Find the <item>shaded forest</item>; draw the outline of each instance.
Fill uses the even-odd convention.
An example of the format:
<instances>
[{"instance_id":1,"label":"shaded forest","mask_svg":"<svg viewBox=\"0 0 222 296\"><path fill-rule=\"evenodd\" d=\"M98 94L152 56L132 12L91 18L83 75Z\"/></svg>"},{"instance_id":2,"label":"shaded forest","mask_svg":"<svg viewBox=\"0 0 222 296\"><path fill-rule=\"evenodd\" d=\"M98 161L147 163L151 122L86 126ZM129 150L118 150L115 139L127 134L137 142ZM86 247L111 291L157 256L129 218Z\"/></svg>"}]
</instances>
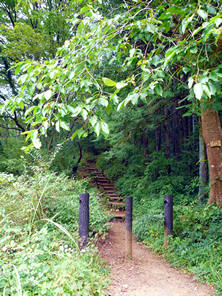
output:
<instances>
[{"instance_id":1,"label":"shaded forest","mask_svg":"<svg viewBox=\"0 0 222 296\"><path fill-rule=\"evenodd\" d=\"M82 191L91 190L93 198L92 205L94 216L90 229L93 241L95 236L107 230L109 216L99 201L102 194L91 188L87 180L81 180L81 170L89 160L115 182L115 186L123 197L130 195L134 196L134 232L137 238L178 266L184 268L193 273L200 279L212 284L221 292L222 224L222 90L222 18L220 1L186 1L172 0L167 2L159 1L77 1L53 0L47 1L5 0L0 3L0 190L0 222L3 226L0 235L4 273L0 280L0 290L7 295L20 295L20 287L30 295L87 295L105 295L106 283L102 280L107 271L98 263L92 246L79 265L84 277L90 278L91 284L87 286L81 276L77 284L71 287L71 276L66 283L67 272L60 279L55 274L63 268L58 262L62 255L64 270L68 271L67 252L61 251L61 245L67 245L73 262L80 255L74 251L77 234L77 197ZM172 194L174 198L174 231L167 249L162 245L163 199L165 194ZM55 262L43 266L40 253L45 256L37 239L41 235L49 253L57 252ZM37 257L30 255L24 274L21 265L26 252L21 251L32 241L36 248L31 254L38 253ZM43 285L35 266L42 268L47 283L51 280L47 276L49 269L53 276L52 284ZM75 239L71 242L64 231L58 225L65 227ZM29 284L29 275L36 279L37 284ZM87 274L86 264L92 266L91 275ZM55 237L59 244L50 244ZM52 267L54 263L58 267L56 272ZM70 211L70 206L75 209L74 214ZM53 235L52 227L57 229ZM72 191L76 198L73 202ZM97 268L96 275L92 268ZM46 226L46 219L50 220Z\"/></svg>"}]
</instances>

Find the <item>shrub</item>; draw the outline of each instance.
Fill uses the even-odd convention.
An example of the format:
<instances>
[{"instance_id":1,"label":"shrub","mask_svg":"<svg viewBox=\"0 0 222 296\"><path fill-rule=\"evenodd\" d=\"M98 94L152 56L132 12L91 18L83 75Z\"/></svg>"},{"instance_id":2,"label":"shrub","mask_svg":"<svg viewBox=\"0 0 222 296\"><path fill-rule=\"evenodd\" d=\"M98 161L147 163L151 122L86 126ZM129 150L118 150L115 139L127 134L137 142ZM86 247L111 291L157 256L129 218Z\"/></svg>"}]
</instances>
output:
<instances>
[{"instance_id":1,"label":"shrub","mask_svg":"<svg viewBox=\"0 0 222 296\"><path fill-rule=\"evenodd\" d=\"M106 231L108 226L108 215L100 204L98 192L89 188L88 180L78 181L69 179L63 174L59 175L45 171L36 167L37 174L30 176L16 177L12 175L0 174L0 251L1 268L0 275L0 294L5 295L78 295L82 296L89 295L106 295L104 290L107 286L106 276L107 272L103 266L95 247L87 247L82 254L77 246L78 234L78 221L79 193L88 191L90 195L90 234Z\"/></svg>"},{"instance_id":2,"label":"shrub","mask_svg":"<svg viewBox=\"0 0 222 296\"><path fill-rule=\"evenodd\" d=\"M222 278L222 267L221 263L222 251L221 243L222 239L221 220L222 222L222 209L212 206L204 206L193 203L188 203L189 198L182 196L175 197L174 216L174 233L170 239L170 244L166 249L163 245L163 196L157 200L150 199L143 204L136 205L134 229L135 234L138 240L144 241L149 247L157 252L162 254L175 266L182 267L195 274L195 277L216 285L217 289L222 292L221 278ZM187 203L182 203L183 199Z\"/></svg>"}]
</instances>

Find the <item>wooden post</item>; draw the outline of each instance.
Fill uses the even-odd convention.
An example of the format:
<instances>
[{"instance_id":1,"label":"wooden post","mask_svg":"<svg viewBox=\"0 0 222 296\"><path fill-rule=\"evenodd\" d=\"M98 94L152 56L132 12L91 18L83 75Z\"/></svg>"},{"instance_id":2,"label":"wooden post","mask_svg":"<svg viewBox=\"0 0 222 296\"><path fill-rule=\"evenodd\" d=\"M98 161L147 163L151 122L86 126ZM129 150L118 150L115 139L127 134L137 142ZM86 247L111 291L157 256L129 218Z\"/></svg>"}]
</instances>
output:
<instances>
[{"instance_id":1,"label":"wooden post","mask_svg":"<svg viewBox=\"0 0 222 296\"><path fill-rule=\"evenodd\" d=\"M132 196L128 196L127 198L126 196L126 256L131 257L132 257L132 218L133 202L133 198Z\"/></svg>"},{"instance_id":2,"label":"wooden post","mask_svg":"<svg viewBox=\"0 0 222 296\"><path fill-rule=\"evenodd\" d=\"M79 216L79 237L80 235L79 244L79 248L82 249L86 246L88 240L89 234L89 194L87 193L83 193L85 194L80 194Z\"/></svg>"},{"instance_id":3,"label":"wooden post","mask_svg":"<svg viewBox=\"0 0 222 296\"><path fill-rule=\"evenodd\" d=\"M164 245L167 245L168 243L167 236L172 234L173 232L173 199L172 195L165 195L164 200Z\"/></svg>"}]
</instances>

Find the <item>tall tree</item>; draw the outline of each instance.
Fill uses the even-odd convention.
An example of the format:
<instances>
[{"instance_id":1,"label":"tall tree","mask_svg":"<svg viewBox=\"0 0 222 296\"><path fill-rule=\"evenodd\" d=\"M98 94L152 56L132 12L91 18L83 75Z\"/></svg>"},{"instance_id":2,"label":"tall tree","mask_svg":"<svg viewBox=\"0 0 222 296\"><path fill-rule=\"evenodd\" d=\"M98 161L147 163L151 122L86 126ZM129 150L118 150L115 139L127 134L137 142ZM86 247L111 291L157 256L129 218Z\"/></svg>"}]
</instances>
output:
<instances>
[{"instance_id":1,"label":"tall tree","mask_svg":"<svg viewBox=\"0 0 222 296\"><path fill-rule=\"evenodd\" d=\"M160 97L167 105L172 95L180 94L182 100L187 101L190 114L195 113L201 116L204 139L206 143L209 163L209 170L211 184L209 202L220 205L222 198L222 190L221 167L222 160L221 147L221 125L218 115L218 111L221 107L220 99L221 95L221 35L222 31L221 2L212 0L196 3L188 0L185 7L183 2L175 0L168 2L157 1L150 3L137 0L133 5L125 2L121 5L119 12L110 17L103 16L101 7L85 6L73 20L76 31L76 35L59 50L56 59L40 63L33 63L19 64L17 70L24 73L20 78L22 85L17 101L9 102L13 108L17 107L19 102L29 98L40 103L31 107L28 111L28 120L39 127L28 132L28 137L32 138L36 146L40 147L39 135L46 134L49 127L55 125L58 131L61 128L69 129L69 121L80 115L87 122L74 135L85 135L87 126L95 130L98 136L101 131L108 134L108 128L104 120L112 108L117 104L117 111L131 103L136 106L141 101L149 107L158 103ZM40 93L36 95L33 89L29 89L31 84L39 87ZM191 122L187 119L187 136L191 128ZM216 162L214 153L218 157Z\"/></svg>"}]
</instances>

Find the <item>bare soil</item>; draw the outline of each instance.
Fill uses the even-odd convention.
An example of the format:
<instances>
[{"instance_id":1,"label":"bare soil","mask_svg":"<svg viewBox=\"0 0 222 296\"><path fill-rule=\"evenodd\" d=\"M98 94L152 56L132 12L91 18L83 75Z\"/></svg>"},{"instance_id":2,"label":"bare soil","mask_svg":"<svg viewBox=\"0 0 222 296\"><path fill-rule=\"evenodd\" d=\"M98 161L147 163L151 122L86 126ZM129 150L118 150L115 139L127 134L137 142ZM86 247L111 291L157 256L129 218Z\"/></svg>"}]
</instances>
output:
<instances>
[{"instance_id":1,"label":"bare soil","mask_svg":"<svg viewBox=\"0 0 222 296\"><path fill-rule=\"evenodd\" d=\"M194 279L192 275L188 274L185 274L185 271L174 268L167 263L161 258L154 254L146 247L142 244L136 242L135 238L133 238L133 258L131 259L125 257L125 223L121 222L113 222L109 233L106 239L98 243L99 250L102 257L110 266L112 279L108 295L117 296L208 296L215 295L216 291L205 284L202 284Z\"/></svg>"}]
</instances>

